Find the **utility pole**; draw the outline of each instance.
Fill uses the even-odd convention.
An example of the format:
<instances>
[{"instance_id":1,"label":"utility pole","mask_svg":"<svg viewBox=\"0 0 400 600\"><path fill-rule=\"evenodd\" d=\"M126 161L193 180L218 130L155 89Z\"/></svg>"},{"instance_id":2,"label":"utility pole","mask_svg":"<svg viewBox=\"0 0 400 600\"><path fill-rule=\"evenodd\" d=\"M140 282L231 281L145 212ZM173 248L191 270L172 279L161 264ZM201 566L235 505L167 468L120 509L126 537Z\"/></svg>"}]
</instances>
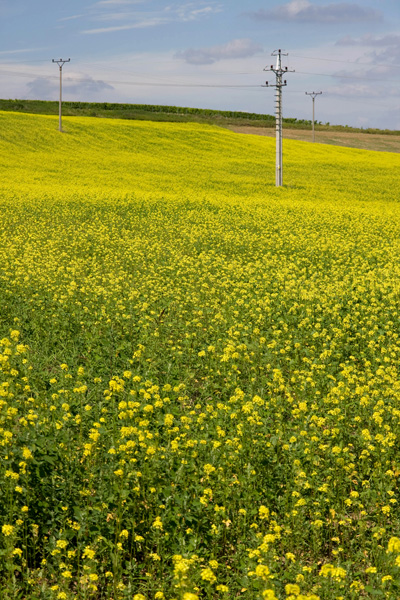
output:
<instances>
[{"instance_id":1,"label":"utility pole","mask_svg":"<svg viewBox=\"0 0 400 600\"><path fill-rule=\"evenodd\" d=\"M322 94L322 90L321 92L314 92L310 93L306 92L304 93L312 97L312 142L315 142L315 128L314 124L315 118L315 100L316 96Z\"/></svg>"},{"instance_id":2,"label":"utility pole","mask_svg":"<svg viewBox=\"0 0 400 600\"><path fill-rule=\"evenodd\" d=\"M60 60L52 59L52 63L56 63L59 65L60 79L59 103L59 130L61 133L62 129L62 69L64 64L68 62L70 62L70 58L66 59L58 59Z\"/></svg>"},{"instance_id":3,"label":"utility pole","mask_svg":"<svg viewBox=\"0 0 400 600\"><path fill-rule=\"evenodd\" d=\"M282 173L283 169L282 160L282 87L286 86L287 84L286 80L282 80L283 73L294 72L293 70L288 71L288 67L282 68L282 56L289 56L280 49L274 51L271 55L277 57L276 66L271 65L270 68L265 67L264 71L271 71L275 73L277 82L269 87L276 87L275 101L276 121L276 186L278 187L282 186ZM268 81L267 81L265 86L269 86Z\"/></svg>"}]
</instances>

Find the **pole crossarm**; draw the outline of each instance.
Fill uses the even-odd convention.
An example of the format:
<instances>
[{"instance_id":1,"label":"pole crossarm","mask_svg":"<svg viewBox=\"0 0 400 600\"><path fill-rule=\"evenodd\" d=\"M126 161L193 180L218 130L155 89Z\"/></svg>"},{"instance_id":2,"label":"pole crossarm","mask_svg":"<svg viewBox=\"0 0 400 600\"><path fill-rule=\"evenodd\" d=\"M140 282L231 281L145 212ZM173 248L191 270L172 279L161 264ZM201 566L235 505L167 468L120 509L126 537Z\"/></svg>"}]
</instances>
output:
<instances>
[{"instance_id":1,"label":"pole crossarm","mask_svg":"<svg viewBox=\"0 0 400 600\"><path fill-rule=\"evenodd\" d=\"M71 60L70 58L66 59L61 59L61 58L59 59L52 59L52 62L58 64L60 69L62 69L63 65Z\"/></svg>"},{"instance_id":2,"label":"pole crossarm","mask_svg":"<svg viewBox=\"0 0 400 600\"><path fill-rule=\"evenodd\" d=\"M276 77L276 83L270 85L267 80L265 85L268 87L273 87L276 89L275 96L276 126L276 186L278 187L282 186L282 172L283 168L282 161L282 92L282 88L287 85L287 81L283 79L283 75L287 73L294 72L294 70L289 70L288 67L282 67L282 56L288 56L288 54L280 49L273 52L272 56L276 57L276 66L272 65L264 68L264 71L269 71L274 73Z\"/></svg>"}]
</instances>

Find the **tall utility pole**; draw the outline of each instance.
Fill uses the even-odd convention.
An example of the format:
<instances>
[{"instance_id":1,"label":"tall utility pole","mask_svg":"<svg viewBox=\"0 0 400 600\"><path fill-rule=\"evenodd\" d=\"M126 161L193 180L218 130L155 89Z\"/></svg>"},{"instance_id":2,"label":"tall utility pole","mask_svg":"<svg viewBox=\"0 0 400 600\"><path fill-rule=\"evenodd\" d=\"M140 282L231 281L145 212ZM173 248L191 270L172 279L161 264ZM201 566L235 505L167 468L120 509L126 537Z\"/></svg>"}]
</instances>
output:
<instances>
[{"instance_id":1,"label":"tall utility pole","mask_svg":"<svg viewBox=\"0 0 400 600\"><path fill-rule=\"evenodd\" d=\"M58 59L60 60L52 59L52 63L56 63L59 65L60 79L60 83L59 102L59 130L61 133L62 129L62 69L64 64L68 62L70 62L70 58L66 59Z\"/></svg>"},{"instance_id":2,"label":"tall utility pole","mask_svg":"<svg viewBox=\"0 0 400 600\"><path fill-rule=\"evenodd\" d=\"M271 65L270 68L265 67L264 71L271 71L275 73L277 82L269 87L276 87L275 101L276 121L276 187L282 186L282 173L283 169L282 160L282 87L286 86L287 84L286 80L282 80L283 73L292 72L295 71L288 71L288 67L282 68L282 56L289 56L280 49L273 51L272 56L277 56L276 66ZM265 86L269 86L268 81Z\"/></svg>"},{"instance_id":3,"label":"tall utility pole","mask_svg":"<svg viewBox=\"0 0 400 600\"><path fill-rule=\"evenodd\" d=\"M322 94L322 90L321 92L314 92L310 93L306 92L304 93L312 97L312 142L315 142L315 128L314 124L315 118L315 100L316 96Z\"/></svg>"}]
</instances>

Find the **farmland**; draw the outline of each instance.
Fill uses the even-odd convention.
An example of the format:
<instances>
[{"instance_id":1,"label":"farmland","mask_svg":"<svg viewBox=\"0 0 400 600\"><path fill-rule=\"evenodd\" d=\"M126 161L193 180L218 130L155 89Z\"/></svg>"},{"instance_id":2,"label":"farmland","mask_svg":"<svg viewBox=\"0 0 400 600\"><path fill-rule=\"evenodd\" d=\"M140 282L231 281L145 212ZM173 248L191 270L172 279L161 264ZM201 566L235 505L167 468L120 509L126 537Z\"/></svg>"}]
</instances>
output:
<instances>
[{"instance_id":1,"label":"farmland","mask_svg":"<svg viewBox=\"0 0 400 600\"><path fill-rule=\"evenodd\" d=\"M400 216L399 193L400 159L398 155L284 140L284 188L274 188L275 141L266 137L244 136L209 125L68 117L60 134L55 116L0 112L0 483L0 576L4 599L55 600L196 600L205 599L328 600L384 597L393 600L400 596L400 376Z\"/></svg>"},{"instance_id":2,"label":"farmland","mask_svg":"<svg viewBox=\"0 0 400 600\"><path fill-rule=\"evenodd\" d=\"M194 122L227 128L235 132L270 136L275 137L275 119L274 115L241 112L237 111L223 111L174 106L133 104L74 102L63 102L63 114L67 116L83 116L164 122ZM400 152L400 131L392 130L367 129L338 125L324 124L316 121L317 143L338 145L363 149L396 152ZM0 111L9 111L36 114L57 115L59 110L58 102L52 101L26 100L10 100L0 99ZM283 117L283 134L285 138L307 141L312 141L311 121L307 120L288 117Z\"/></svg>"}]
</instances>

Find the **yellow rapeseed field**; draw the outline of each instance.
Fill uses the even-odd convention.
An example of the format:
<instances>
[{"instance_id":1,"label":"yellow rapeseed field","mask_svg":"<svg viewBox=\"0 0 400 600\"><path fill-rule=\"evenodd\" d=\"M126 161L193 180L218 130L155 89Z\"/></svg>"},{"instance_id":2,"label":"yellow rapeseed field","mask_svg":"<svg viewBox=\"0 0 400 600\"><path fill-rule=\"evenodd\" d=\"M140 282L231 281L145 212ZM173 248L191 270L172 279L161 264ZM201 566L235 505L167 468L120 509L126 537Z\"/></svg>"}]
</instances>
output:
<instances>
[{"instance_id":1,"label":"yellow rapeseed field","mask_svg":"<svg viewBox=\"0 0 400 600\"><path fill-rule=\"evenodd\" d=\"M3 599L50 600L232 600L338 600L400 597L400 253L399 156L289 141L284 143L284 188L274 188L274 141L201 125L64 118L65 133L59 134L55 117L0 113L0 585Z\"/></svg>"}]
</instances>

